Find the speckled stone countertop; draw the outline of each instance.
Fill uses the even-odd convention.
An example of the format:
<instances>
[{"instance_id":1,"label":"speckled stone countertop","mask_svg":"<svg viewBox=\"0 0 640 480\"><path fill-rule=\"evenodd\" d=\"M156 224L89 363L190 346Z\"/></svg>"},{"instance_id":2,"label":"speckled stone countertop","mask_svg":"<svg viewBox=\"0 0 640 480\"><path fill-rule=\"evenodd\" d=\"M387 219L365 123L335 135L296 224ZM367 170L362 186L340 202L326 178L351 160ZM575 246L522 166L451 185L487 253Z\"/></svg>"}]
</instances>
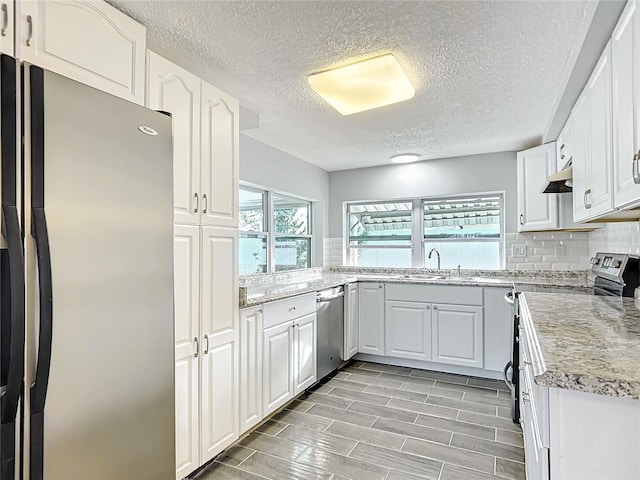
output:
<instances>
[{"instance_id":1,"label":"speckled stone countertop","mask_svg":"<svg viewBox=\"0 0 640 480\"><path fill-rule=\"evenodd\" d=\"M531 320L540 351L541 362L533 363L536 384L612 396L640 398L640 303L636 304L633 298L606 297L600 296L546 293L525 293L522 304L525 323Z\"/></svg>"},{"instance_id":2,"label":"speckled stone countertop","mask_svg":"<svg viewBox=\"0 0 640 480\"><path fill-rule=\"evenodd\" d=\"M590 287L587 278L586 272L552 272L548 271L526 272L492 271L475 271L463 270L459 276L449 271L435 271L399 269L368 269L360 268L351 270L334 268L328 269L315 268L281 277L274 275L261 275L242 277L239 296L241 308L257 305L267 302L321 290L353 282L377 282L440 285L509 287L515 283L522 290L560 288L586 293Z\"/></svg>"}]
</instances>

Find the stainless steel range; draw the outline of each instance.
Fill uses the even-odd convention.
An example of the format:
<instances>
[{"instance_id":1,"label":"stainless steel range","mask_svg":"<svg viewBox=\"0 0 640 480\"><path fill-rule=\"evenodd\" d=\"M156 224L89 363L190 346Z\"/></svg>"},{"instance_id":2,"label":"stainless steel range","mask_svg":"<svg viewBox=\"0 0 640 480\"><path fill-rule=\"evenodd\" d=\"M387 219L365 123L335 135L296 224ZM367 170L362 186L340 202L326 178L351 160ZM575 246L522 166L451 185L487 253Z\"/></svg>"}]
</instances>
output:
<instances>
[{"instance_id":1,"label":"stainless steel range","mask_svg":"<svg viewBox=\"0 0 640 480\"><path fill-rule=\"evenodd\" d=\"M640 256L626 254L604 253L599 252L591 260L591 270L596 275L594 287L594 295L612 296L633 297L635 289L640 285Z\"/></svg>"}]
</instances>

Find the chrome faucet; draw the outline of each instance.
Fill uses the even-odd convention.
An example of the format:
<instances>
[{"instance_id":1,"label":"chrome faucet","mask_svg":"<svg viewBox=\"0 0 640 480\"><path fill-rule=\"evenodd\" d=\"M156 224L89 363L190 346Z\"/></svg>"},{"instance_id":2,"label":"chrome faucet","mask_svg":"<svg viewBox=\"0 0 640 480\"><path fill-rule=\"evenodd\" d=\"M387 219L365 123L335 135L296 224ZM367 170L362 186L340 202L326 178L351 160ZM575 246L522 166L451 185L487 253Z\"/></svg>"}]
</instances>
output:
<instances>
[{"instance_id":1,"label":"chrome faucet","mask_svg":"<svg viewBox=\"0 0 640 480\"><path fill-rule=\"evenodd\" d=\"M429 253L428 255L428 259L431 259L432 253L435 251L437 255L437 269L440 270L441 268L441 261L440 252L436 249L438 248L432 248Z\"/></svg>"}]
</instances>

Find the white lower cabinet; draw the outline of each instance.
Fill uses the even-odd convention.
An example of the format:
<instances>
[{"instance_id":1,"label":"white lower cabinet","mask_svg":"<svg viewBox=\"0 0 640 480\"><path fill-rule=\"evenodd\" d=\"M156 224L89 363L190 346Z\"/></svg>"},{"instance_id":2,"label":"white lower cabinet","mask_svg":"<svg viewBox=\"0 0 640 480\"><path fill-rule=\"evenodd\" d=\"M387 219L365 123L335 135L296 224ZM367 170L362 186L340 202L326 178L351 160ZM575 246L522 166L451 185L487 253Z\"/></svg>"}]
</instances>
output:
<instances>
[{"instance_id":1,"label":"white lower cabinet","mask_svg":"<svg viewBox=\"0 0 640 480\"><path fill-rule=\"evenodd\" d=\"M293 371L294 367L293 348L293 322L291 321L263 330L263 414L267 416L293 397Z\"/></svg>"},{"instance_id":2,"label":"white lower cabinet","mask_svg":"<svg viewBox=\"0 0 640 480\"><path fill-rule=\"evenodd\" d=\"M240 310L240 420L239 433L243 433L258 424L262 419L262 353L263 307L259 306L247 308Z\"/></svg>"},{"instance_id":3,"label":"white lower cabinet","mask_svg":"<svg viewBox=\"0 0 640 480\"><path fill-rule=\"evenodd\" d=\"M483 308L476 306L453 305L443 304L433 304L432 361L472 367L483 368Z\"/></svg>"},{"instance_id":4,"label":"white lower cabinet","mask_svg":"<svg viewBox=\"0 0 640 480\"><path fill-rule=\"evenodd\" d=\"M431 304L415 302L388 301L386 302L385 315L385 355L389 356L419 360L431 361L431 348L432 314Z\"/></svg>"},{"instance_id":5,"label":"white lower cabinet","mask_svg":"<svg viewBox=\"0 0 640 480\"><path fill-rule=\"evenodd\" d=\"M317 375L317 316L315 312L315 293L284 300L265 304L263 324L266 328L262 332L262 414L264 418L279 408L316 381Z\"/></svg>"},{"instance_id":6,"label":"white lower cabinet","mask_svg":"<svg viewBox=\"0 0 640 480\"><path fill-rule=\"evenodd\" d=\"M294 356L294 376L293 374L294 387L293 392L294 396L300 393L315 383L317 376L317 317L315 313L301 318L294 322L294 334L293 338Z\"/></svg>"},{"instance_id":7,"label":"white lower cabinet","mask_svg":"<svg viewBox=\"0 0 640 480\"><path fill-rule=\"evenodd\" d=\"M358 283L345 284L345 315L344 319L345 331L344 339L345 339L343 354L343 360L348 360L358 353L359 345L359 326Z\"/></svg>"},{"instance_id":8,"label":"white lower cabinet","mask_svg":"<svg viewBox=\"0 0 640 480\"><path fill-rule=\"evenodd\" d=\"M239 339L237 269L237 230L176 224L174 248L175 278L174 282L176 361L175 379L176 411L176 478L181 479L218 454L238 438L239 372Z\"/></svg>"},{"instance_id":9,"label":"white lower cabinet","mask_svg":"<svg viewBox=\"0 0 640 480\"><path fill-rule=\"evenodd\" d=\"M385 355L384 336L385 332L384 303L385 299L384 294L384 284L374 283L360 283L358 295L359 315L359 352L368 354L381 355Z\"/></svg>"}]
</instances>

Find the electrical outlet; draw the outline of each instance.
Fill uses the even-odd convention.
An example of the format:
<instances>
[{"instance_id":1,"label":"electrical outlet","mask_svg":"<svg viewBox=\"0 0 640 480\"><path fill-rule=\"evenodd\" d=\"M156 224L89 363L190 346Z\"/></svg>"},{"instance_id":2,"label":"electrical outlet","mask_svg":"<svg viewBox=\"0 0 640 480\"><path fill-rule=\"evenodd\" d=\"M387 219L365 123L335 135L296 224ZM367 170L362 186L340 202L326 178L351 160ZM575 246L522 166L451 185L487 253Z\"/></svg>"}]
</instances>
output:
<instances>
[{"instance_id":1,"label":"electrical outlet","mask_svg":"<svg viewBox=\"0 0 640 480\"><path fill-rule=\"evenodd\" d=\"M566 255L566 246L564 245L559 245L555 246L555 257L558 258L564 258Z\"/></svg>"},{"instance_id":2,"label":"electrical outlet","mask_svg":"<svg viewBox=\"0 0 640 480\"><path fill-rule=\"evenodd\" d=\"M526 257L526 245L522 244L517 244L519 245L513 245L512 248L512 257Z\"/></svg>"}]
</instances>

